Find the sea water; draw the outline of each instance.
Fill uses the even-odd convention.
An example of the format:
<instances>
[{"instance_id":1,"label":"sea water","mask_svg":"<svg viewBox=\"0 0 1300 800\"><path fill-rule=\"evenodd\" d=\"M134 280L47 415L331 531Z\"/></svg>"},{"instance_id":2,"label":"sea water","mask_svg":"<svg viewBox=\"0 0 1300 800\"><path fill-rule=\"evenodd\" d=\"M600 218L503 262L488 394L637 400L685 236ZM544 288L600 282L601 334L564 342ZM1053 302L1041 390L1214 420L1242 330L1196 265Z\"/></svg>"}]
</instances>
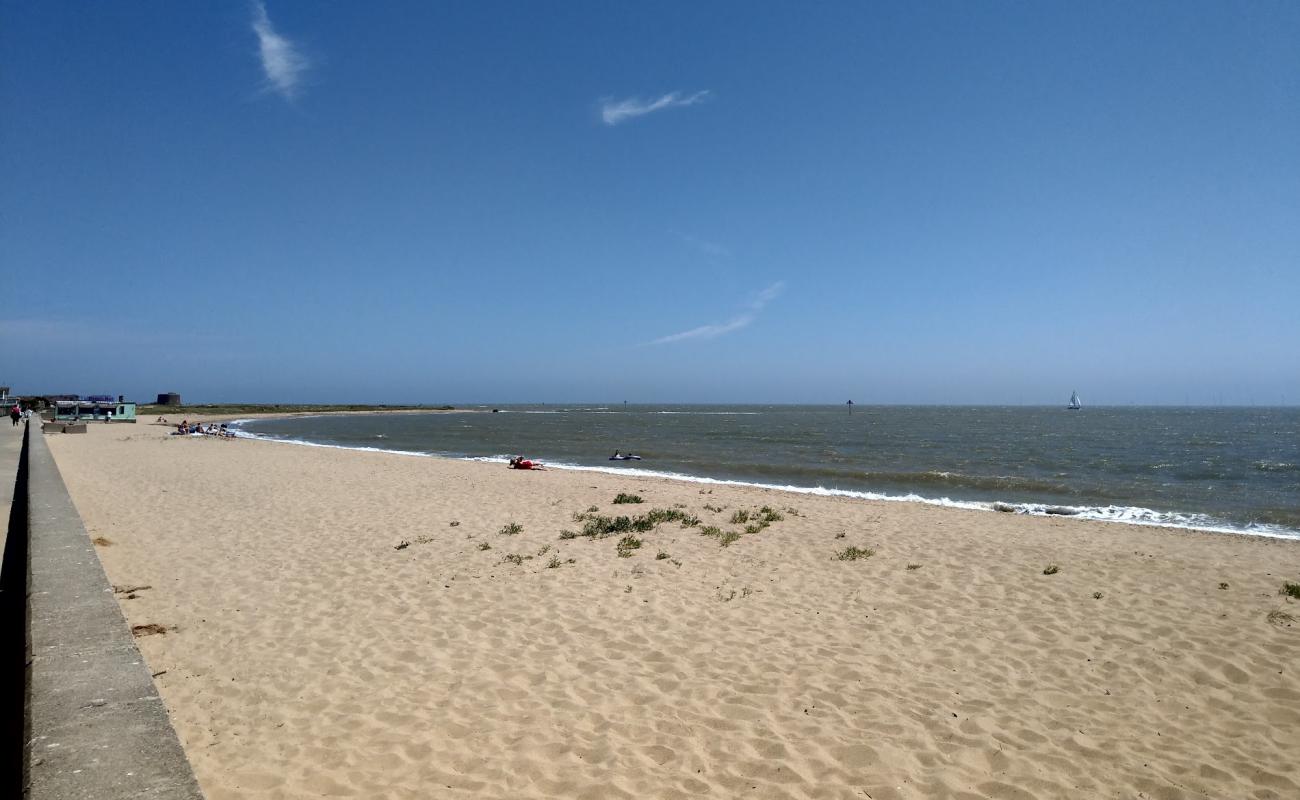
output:
<instances>
[{"instance_id":1,"label":"sea water","mask_svg":"<svg viewBox=\"0 0 1300 800\"><path fill-rule=\"evenodd\" d=\"M460 413L321 416L241 421L237 427L243 435L307 444L497 461L519 454L557 468L597 470L772 487L812 493L914 501L1033 514L1063 514L1096 519L1300 538L1300 408L1091 407L1081 410L1049 407L841 406L644 406L619 404L477 408ZM642 456L640 461L608 461L615 450Z\"/></svg>"}]
</instances>

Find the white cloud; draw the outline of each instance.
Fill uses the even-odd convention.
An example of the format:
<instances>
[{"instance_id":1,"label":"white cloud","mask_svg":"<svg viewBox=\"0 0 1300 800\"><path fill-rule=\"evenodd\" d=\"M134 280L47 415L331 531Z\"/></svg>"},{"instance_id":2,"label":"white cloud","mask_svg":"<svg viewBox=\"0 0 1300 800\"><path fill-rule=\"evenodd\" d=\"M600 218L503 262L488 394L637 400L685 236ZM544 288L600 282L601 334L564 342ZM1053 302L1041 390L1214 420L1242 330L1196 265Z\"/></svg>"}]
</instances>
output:
<instances>
[{"instance_id":1,"label":"white cloud","mask_svg":"<svg viewBox=\"0 0 1300 800\"><path fill-rule=\"evenodd\" d=\"M603 121L610 126L663 109L695 105L705 100L710 94L710 90L703 90L685 96L680 92L671 92L651 101L644 101L639 98L630 98L618 101L606 99L602 102L601 115Z\"/></svg>"},{"instance_id":2,"label":"white cloud","mask_svg":"<svg viewBox=\"0 0 1300 800\"><path fill-rule=\"evenodd\" d=\"M784 281L778 281L765 289L750 303L744 312L725 322L709 324L660 338L647 343L651 345L665 344L692 339L712 339L745 328L755 320L765 307L784 290Z\"/></svg>"},{"instance_id":3,"label":"white cloud","mask_svg":"<svg viewBox=\"0 0 1300 800\"><path fill-rule=\"evenodd\" d=\"M258 1L254 6L252 28L258 38L260 59L269 86L288 100L292 100L298 86L301 74L308 68L309 63L292 42L277 33L271 23L264 4Z\"/></svg>"}]
</instances>

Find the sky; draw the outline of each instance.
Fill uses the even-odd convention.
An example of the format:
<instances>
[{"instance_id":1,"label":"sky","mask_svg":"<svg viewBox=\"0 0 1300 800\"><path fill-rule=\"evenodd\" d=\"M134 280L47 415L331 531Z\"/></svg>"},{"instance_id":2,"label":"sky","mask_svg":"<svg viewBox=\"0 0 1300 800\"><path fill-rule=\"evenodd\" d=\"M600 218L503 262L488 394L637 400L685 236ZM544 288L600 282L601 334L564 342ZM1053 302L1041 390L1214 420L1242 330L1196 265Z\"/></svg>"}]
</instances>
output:
<instances>
[{"instance_id":1,"label":"sky","mask_svg":"<svg viewBox=\"0 0 1300 800\"><path fill-rule=\"evenodd\" d=\"M1022 3L728 2L29 3L0 0L0 260L9 282L0 296L0 382L20 393L124 394L142 402L175 391L187 402L448 403L583 402L1063 404L1076 389L1087 404L1300 404L1300 4L1293 2Z\"/></svg>"}]
</instances>

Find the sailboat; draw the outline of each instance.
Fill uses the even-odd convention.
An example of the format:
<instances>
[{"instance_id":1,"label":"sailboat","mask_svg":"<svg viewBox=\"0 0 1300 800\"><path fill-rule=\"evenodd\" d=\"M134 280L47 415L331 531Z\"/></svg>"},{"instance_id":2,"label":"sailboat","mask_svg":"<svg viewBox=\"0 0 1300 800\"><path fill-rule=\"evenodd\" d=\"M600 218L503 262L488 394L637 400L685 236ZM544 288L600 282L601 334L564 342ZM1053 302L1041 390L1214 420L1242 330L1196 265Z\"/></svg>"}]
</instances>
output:
<instances>
[{"instance_id":1,"label":"sailboat","mask_svg":"<svg viewBox=\"0 0 1300 800\"><path fill-rule=\"evenodd\" d=\"M1078 410L1082 408L1082 405L1079 397L1077 391L1073 391L1068 406L1068 410Z\"/></svg>"}]
</instances>

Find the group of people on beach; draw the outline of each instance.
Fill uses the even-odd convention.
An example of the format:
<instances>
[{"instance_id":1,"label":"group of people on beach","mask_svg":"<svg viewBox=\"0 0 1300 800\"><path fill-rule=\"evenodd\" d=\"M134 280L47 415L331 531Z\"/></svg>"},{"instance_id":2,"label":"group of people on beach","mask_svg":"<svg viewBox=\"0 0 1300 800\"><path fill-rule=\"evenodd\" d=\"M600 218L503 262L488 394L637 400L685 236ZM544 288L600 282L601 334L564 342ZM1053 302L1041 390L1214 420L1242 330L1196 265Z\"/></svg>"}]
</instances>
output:
<instances>
[{"instance_id":1,"label":"group of people on beach","mask_svg":"<svg viewBox=\"0 0 1300 800\"><path fill-rule=\"evenodd\" d=\"M184 419L182 422L176 425L176 431L171 435L185 435L200 434L217 436L221 438L235 438L235 433L229 427L227 423L221 423L218 427L217 423L209 423L205 426L199 422L191 423Z\"/></svg>"}]
</instances>

